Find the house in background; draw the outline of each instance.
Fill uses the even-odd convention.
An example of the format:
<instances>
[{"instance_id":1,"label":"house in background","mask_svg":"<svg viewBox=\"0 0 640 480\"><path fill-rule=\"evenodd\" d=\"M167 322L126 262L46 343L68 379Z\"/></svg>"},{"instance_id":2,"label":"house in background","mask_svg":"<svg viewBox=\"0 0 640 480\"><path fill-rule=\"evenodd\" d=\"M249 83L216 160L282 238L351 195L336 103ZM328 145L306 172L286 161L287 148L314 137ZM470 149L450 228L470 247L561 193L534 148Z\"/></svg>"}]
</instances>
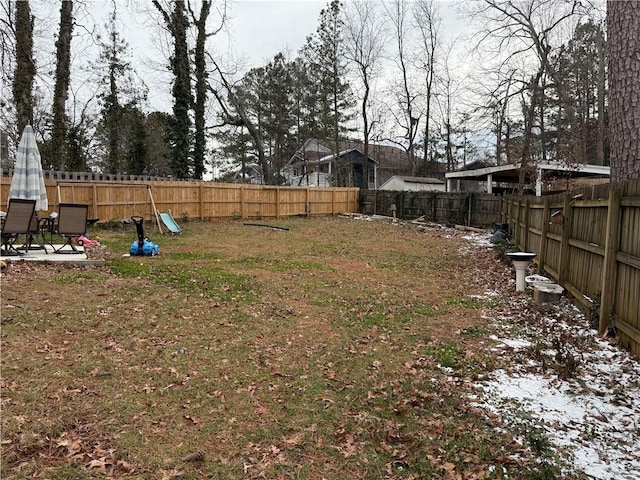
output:
<instances>
[{"instance_id":1,"label":"house in background","mask_svg":"<svg viewBox=\"0 0 640 480\"><path fill-rule=\"evenodd\" d=\"M260 185L264 185L264 176L262 170L258 164L254 163L249 163L244 165L244 168L234 174L233 179L233 183L242 183Z\"/></svg>"},{"instance_id":2,"label":"house in background","mask_svg":"<svg viewBox=\"0 0 640 480\"><path fill-rule=\"evenodd\" d=\"M372 188L375 183L377 162L370 156L367 160L368 164L368 179L366 184L363 180L363 173L364 155L360 149L340 143L338 155L330 147L330 143L310 138L292 157L283 169L283 174L288 184L292 186L309 186L320 187L341 186L367 188Z\"/></svg>"},{"instance_id":3,"label":"house in background","mask_svg":"<svg viewBox=\"0 0 640 480\"><path fill-rule=\"evenodd\" d=\"M404 150L394 146L374 144L369 144L369 177L366 183L362 181L362 163L364 159L364 145L357 141L341 141L338 146L339 152L337 159L331 142L315 139L309 139L292 157L284 168L283 173L289 185L296 186L317 186L321 187L336 186L357 186L361 188L376 189L389 180L393 176L410 176L412 172L412 167Z\"/></svg>"},{"instance_id":4,"label":"house in background","mask_svg":"<svg viewBox=\"0 0 640 480\"><path fill-rule=\"evenodd\" d=\"M446 183L442 180L434 178L424 177L406 176L394 175L378 188L381 190L400 191L446 191Z\"/></svg>"}]
</instances>

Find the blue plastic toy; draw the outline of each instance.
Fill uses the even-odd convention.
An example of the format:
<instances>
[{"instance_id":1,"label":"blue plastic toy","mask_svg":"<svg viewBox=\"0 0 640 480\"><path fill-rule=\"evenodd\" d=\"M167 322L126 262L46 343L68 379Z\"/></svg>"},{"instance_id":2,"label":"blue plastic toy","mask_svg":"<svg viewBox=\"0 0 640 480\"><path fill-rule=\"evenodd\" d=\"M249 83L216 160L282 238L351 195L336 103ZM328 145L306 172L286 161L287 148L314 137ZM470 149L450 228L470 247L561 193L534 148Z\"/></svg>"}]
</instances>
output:
<instances>
[{"instance_id":1,"label":"blue plastic toy","mask_svg":"<svg viewBox=\"0 0 640 480\"><path fill-rule=\"evenodd\" d=\"M144 218L140 216L132 216L131 220L135 223L138 236L138 240L133 242L130 248L130 254L134 256L152 256L159 255L159 246L144 237L143 224Z\"/></svg>"}]
</instances>

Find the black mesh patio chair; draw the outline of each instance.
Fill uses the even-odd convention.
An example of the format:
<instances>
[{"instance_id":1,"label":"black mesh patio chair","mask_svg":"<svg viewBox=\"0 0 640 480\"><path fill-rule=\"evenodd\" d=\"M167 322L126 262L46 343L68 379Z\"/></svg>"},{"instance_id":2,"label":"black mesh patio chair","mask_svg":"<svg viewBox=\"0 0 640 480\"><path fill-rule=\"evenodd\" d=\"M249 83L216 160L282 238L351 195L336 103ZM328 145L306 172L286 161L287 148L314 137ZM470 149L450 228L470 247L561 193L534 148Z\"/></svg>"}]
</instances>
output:
<instances>
[{"instance_id":1,"label":"black mesh patio chair","mask_svg":"<svg viewBox=\"0 0 640 480\"><path fill-rule=\"evenodd\" d=\"M42 231L41 233L40 223L42 219L38 217L37 212L34 213L30 222L28 236L27 234L25 244L20 248L23 250L42 250L46 253L48 253L44 243L44 235Z\"/></svg>"},{"instance_id":2,"label":"black mesh patio chair","mask_svg":"<svg viewBox=\"0 0 640 480\"><path fill-rule=\"evenodd\" d=\"M36 200L9 199L7 211L6 215L2 222L1 236L2 242L0 249L0 255L23 255L24 253L19 251L14 244L20 235L29 235L30 223L34 215Z\"/></svg>"},{"instance_id":3,"label":"black mesh patio chair","mask_svg":"<svg viewBox=\"0 0 640 480\"><path fill-rule=\"evenodd\" d=\"M88 205L84 204L79 204L61 203L59 206L58 216L57 233L66 238L66 242L59 248L54 253L61 253L80 254L84 252L77 249L73 241L75 238L85 234L87 227ZM65 250L65 247L71 248Z\"/></svg>"}]
</instances>

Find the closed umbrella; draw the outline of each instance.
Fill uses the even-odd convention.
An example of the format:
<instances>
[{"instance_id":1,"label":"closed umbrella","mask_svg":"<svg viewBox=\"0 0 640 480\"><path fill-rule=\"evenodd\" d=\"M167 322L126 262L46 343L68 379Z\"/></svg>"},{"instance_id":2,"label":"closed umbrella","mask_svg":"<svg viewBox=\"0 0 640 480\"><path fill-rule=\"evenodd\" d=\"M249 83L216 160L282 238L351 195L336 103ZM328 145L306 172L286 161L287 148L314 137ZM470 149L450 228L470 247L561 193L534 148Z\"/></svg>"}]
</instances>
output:
<instances>
[{"instance_id":1,"label":"closed umbrella","mask_svg":"<svg viewBox=\"0 0 640 480\"><path fill-rule=\"evenodd\" d=\"M9 192L9 198L13 198L31 200L36 200L35 210L48 210L48 199L45 185L40 153L38 148L33 130L31 126L27 125L24 130L18 147L14 173L12 179Z\"/></svg>"}]
</instances>

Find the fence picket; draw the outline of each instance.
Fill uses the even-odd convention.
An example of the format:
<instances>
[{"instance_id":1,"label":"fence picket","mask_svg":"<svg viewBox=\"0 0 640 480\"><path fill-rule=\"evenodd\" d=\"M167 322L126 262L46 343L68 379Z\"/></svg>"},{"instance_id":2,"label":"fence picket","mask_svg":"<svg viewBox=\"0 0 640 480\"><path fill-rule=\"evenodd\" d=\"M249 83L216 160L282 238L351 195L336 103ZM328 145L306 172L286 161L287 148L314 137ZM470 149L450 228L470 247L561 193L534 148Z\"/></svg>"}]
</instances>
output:
<instances>
[{"instance_id":1,"label":"fence picket","mask_svg":"<svg viewBox=\"0 0 640 480\"><path fill-rule=\"evenodd\" d=\"M551 275L580 303L590 308L599 307L598 330L603 334L609 326L615 326L621 345L628 347L635 356L640 359L640 178L619 186L610 185L575 190L573 194L582 193L582 197L566 194L528 200L530 206L521 214L522 197L504 197L502 209L505 222L512 226L517 248L524 248L525 244L538 255L537 259L539 271ZM529 232L520 235L521 225L529 225ZM541 217L535 213L540 209L541 204L543 213ZM560 212L564 218L559 222Z\"/></svg>"}]
</instances>

